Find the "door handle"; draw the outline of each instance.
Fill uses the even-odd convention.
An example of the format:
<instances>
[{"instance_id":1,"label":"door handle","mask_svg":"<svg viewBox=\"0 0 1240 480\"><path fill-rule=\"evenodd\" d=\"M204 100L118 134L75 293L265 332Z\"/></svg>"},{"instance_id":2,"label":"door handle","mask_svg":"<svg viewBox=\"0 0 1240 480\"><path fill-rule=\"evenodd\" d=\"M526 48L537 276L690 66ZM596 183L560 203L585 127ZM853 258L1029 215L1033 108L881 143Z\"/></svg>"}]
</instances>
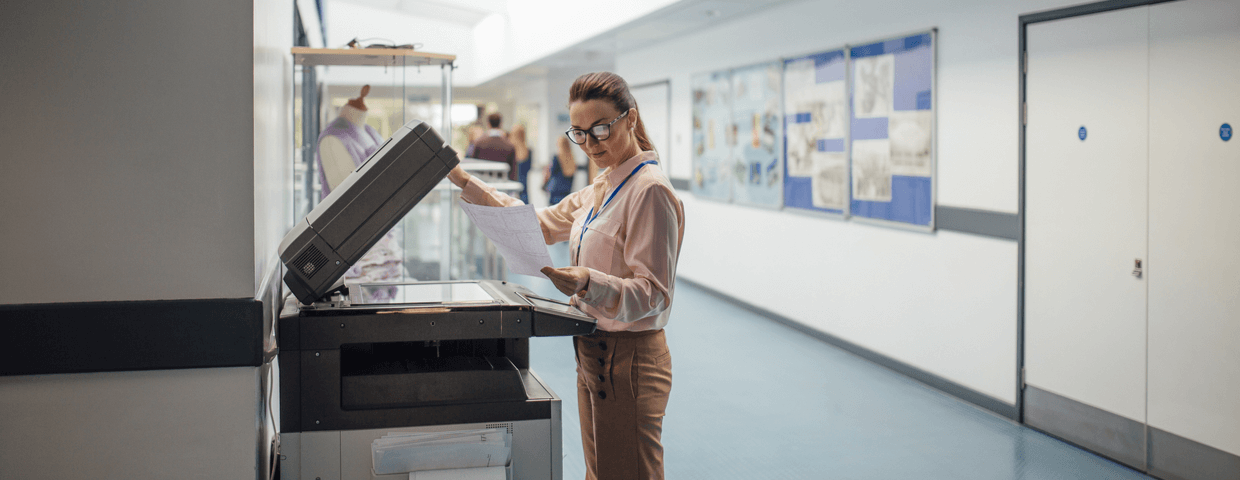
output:
<instances>
[{"instance_id":1,"label":"door handle","mask_svg":"<svg viewBox=\"0 0 1240 480\"><path fill-rule=\"evenodd\" d=\"M1142 260L1138 258L1134 262L1134 270L1132 271L1132 275L1137 278L1141 278L1143 273Z\"/></svg>"}]
</instances>

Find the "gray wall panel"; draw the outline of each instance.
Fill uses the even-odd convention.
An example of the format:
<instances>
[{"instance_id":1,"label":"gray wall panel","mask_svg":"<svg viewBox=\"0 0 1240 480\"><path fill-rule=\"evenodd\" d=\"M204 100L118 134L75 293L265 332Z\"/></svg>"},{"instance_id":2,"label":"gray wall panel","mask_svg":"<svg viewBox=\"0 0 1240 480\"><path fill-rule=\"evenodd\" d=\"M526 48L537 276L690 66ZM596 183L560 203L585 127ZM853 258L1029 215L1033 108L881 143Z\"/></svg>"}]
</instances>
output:
<instances>
[{"instance_id":1,"label":"gray wall panel","mask_svg":"<svg viewBox=\"0 0 1240 480\"><path fill-rule=\"evenodd\" d=\"M1126 418L1028 385L1025 390L1024 405L1024 422L1028 425L1087 449L1109 457L1136 469L1145 470L1146 441L1143 424Z\"/></svg>"},{"instance_id":2,"label":"gray wall panel","mask_svg":"<svg viewBox=\"0 0 1240 480\"><path fill-rule=\"evenodd\" d=\"M1240 457L1152 427L1148 430L1150 435L1149 456L1149 473L1165 480L1240 480Z\"/></svg>"},{"instance_id":3,"label":"gray wall panel","mask_svg":"<svg viewBox=\"0 0 1240 480\"><path fill-rule=\"evenodd\" d=\"M10 274L0 276L0 303L23 303L252 297L255 293L254 252L254 2L210 2L177 0L126 2L6 2L0 42L6 46L0 90L7 93L5 115L0 116L0 141L5 147L0 187L0 262Z\"/></svg>"}]
</instances>

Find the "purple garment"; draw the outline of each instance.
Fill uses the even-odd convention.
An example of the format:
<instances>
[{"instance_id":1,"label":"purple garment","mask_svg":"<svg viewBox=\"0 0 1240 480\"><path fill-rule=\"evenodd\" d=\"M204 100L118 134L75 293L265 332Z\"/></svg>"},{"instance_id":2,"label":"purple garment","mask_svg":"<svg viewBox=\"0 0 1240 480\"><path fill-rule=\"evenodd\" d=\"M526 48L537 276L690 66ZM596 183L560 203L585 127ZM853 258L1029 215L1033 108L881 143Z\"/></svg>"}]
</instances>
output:
<instances>
[{"instance_id":1,"label":"purple garment","mask_svg":"<svg viewBox=\"0 0 1240 480\"><path fill-rule=\"evenodd\" d=\"M318 140L319 145L326 136L335 136L341 141L352 157L355 167L359 166L382 146L383 140L375 129L368 125L357 126L343 117L336 117L321 134ZM318 164L321 189L321 200L329 195L332 189L326 178L320 151L316 148L316 160Z\"/></svg>"}]
</instances>

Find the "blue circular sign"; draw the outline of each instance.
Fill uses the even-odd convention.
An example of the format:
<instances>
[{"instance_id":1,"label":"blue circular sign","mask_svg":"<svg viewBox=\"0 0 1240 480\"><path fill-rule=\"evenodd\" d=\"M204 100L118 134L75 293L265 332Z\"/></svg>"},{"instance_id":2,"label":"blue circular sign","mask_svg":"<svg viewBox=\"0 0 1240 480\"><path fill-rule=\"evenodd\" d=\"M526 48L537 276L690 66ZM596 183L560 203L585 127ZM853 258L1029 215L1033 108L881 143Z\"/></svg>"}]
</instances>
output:
<instances>
[{"instance_id":1,"label":"blue circular sign","mask_svg":"<svg viewBox=\"0 0 1240 480\"><path fill-rule=\"evenodd\" d=\"M1087 136L1087 131L1085 126L1081 126L1078 131L1078 136L1081 141L1085 140Z\"/></svg>"},{"instance_id":2,"label":"blue circular sign","mask_svg":"<svg viewBox=\"0 0 1240 480\"><path fill-rule=\"evenodd\" d=\"M1229 141L1232 136L1232 128L1230 124L1225 123L1220 126L1219 132L1220 138L1224 141Z\"/></svg>"}]
</instances>

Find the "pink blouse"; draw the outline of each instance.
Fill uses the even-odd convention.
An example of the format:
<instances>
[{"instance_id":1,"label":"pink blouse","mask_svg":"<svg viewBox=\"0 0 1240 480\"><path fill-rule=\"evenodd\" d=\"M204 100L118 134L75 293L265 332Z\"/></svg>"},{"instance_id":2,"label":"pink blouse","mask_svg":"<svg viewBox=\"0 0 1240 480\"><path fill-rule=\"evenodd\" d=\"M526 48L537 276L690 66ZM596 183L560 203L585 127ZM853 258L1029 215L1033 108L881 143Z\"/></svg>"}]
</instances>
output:
<instances>
[{"instance_id":1,"label":"pink blouse","mask_svg":"<svg viewBox=\"0 0 1240 480\"><path fill-rule=\"evenodd\" d=\"M663 328L667 324L673 295L676 265L684 231L684 209L658 164L648 164L632 175L582 234L583 227L592 207L603 201L643 162L657 159L657 153L648 151L635 156L599 174L605 183L599 181L567 196L560 203L537 212L547 245L568 240L571 265L588 267L590 275L586 296L572 296L572 303L598 320L598 329L608 331L637 331ZM497 191L474 176L463 190L462 198L469 203L496 206L522 206L522 201Z\"/></svg>"}]
</instances>

